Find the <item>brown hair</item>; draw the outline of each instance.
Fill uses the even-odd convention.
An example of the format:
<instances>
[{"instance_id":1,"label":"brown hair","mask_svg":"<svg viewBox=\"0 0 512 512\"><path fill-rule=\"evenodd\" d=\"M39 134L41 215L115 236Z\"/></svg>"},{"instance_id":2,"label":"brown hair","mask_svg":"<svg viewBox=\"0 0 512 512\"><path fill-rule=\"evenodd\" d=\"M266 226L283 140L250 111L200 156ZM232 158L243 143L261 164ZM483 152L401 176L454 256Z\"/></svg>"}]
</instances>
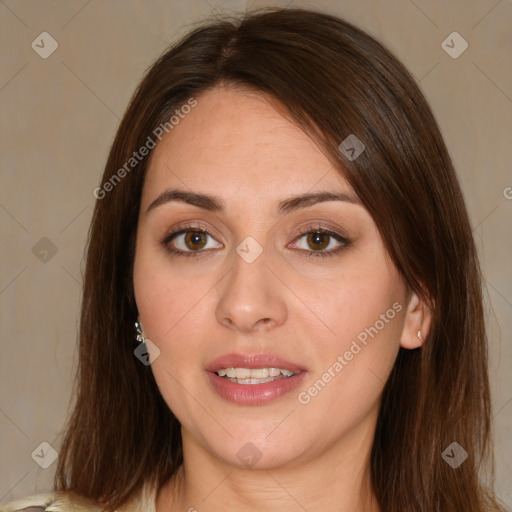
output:
<instances>
[{"instance_id":1,"label":"brown hair","mask_svg":"<svg viewBox=\"0 0 512 512\"><path fill-rule=\"evenodd\" d=\"M377 501L384 511L475 511L500 510L491 491L481 483L482 469L493 467L490 446L490 399L480 270L467 211L449 154L427 101L407 70L383 45L353 25L330 15L303 9L270 9L247 14L240 19L213 20L196 28L159 58L141 81L122 120L108 158L102 180L103 187L174 111L193 97L220 84L244 85L278 100L291 118L316 141L342 176L346 178L372 216L391 257L409 289L419 293L433 313L432 328L421 349L401 350L385 387L368 472ZM136 347L133 325L137 315L132 276L136 233L141 194L148 159L143 159L96 202L89 238L81 314L76 402L66 428L55 481L56 489L69 489L101 502L110 511L138 492L150 481L159 486L175 474L183 458L179 423L161 396L150 368L141 364L132 353ZM468 458L455 470L442 459L442 451L454 441L467 450ZM365 144L365 151L353 161L345 157L337 146L352 133Z\"/></svg>"}]
</instances>

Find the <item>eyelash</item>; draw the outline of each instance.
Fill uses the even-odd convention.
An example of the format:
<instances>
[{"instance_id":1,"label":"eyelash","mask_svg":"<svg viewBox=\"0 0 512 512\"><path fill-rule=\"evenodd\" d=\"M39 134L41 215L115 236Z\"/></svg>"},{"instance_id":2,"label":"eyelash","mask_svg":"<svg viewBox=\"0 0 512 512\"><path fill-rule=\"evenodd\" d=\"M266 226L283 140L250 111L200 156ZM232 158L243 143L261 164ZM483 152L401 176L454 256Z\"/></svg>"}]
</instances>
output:
<instances>
[{"instance_id":1,"label":"eyelash","mask_svg":"<svg viewBox=\"0 0 512 512\"><path fill-rule=\"evenodd\" d=\"M298 239L307 234L318 233L330 236L342 244L338 248L327 251L311 251L300 249L298 250L306 253L307 257L322 258L334 256L342 251L351 244L350 240L342 236L319 225L310 225L301 229L297 238ZM204 251L200 250L196 251L184 251L172 248L168 244L177 236L191 232L196 232L208 235L212 238L215 238L208 230L192 224L181 225L177 230L166 235L161 242L161 243L167 251L175 255L187 257L199 257Z\"/></svg>"}]
</instances>

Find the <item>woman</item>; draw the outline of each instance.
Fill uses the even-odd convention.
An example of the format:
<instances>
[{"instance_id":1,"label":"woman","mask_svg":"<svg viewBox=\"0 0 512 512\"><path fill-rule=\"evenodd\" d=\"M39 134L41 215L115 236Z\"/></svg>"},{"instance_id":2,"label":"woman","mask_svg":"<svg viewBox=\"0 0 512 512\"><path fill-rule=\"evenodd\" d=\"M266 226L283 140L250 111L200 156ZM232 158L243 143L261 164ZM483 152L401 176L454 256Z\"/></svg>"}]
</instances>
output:
<instances>
[{"instance_id":1,"label":"woman","mask_svg":"<svg viewBox=\"0 0 512 512\"><path fill-rule=\"evenodd\" d=\"M481 472L490 464L490 404L480 274L468 216L453 166L428 103L402 64L375 39L343 20L313 11L275 9L200 26L163 55L145 75L122 121L106 165L91 226L82 305L77 399L60 453L54 492L12 503L2 510L123 510L166 511L273 510L482 512L502 510Z\"/></svg>"}]
</instances>

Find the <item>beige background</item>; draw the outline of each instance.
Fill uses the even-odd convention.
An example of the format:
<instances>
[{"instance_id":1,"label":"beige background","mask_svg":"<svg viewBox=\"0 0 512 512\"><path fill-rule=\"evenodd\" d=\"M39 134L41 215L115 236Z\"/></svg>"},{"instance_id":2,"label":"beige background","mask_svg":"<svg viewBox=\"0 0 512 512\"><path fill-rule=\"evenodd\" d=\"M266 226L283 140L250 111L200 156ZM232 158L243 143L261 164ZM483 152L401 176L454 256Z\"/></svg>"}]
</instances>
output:
<instances>
[{"instance_id":1,"label":"beige background","mask_svg":"<svg viewBox=\"0 0 512 512\"><path fill-rule=\"evenodd\" d=\"M509 59L512 52L512 5L510 0L428 0L283 2L192 0L187 1L141 0L75 0L71 1L5 0L0 5L2 173L0 191L0 222L2 233L0 293L3 356L0 360L0 502L50 488L56 464L42 470L30 456L43 440L59 451L59 432L66 416L76 362L75 349L80 297L83 250L94 203L92 191L97 186L118 122L141 75L166 46L187 31L187 25L215 11L228 12L267 5L315 6L352 21L387 44L414 74L431 103L455 163L466 196L487 284L487 307L491 345L491 372L495 409L497 491L508 504L512 504L512 371L512 286L510 258L512 246L512 144L512 73ZM40 57L30 45L45 30L58 42L58 48L47 60ZM465 52L453 60L440 45L455 30L470 44ZM48 252L45 263L35 255L50 247L48 238L58 252Z\"/></svg>"}]
</instances>

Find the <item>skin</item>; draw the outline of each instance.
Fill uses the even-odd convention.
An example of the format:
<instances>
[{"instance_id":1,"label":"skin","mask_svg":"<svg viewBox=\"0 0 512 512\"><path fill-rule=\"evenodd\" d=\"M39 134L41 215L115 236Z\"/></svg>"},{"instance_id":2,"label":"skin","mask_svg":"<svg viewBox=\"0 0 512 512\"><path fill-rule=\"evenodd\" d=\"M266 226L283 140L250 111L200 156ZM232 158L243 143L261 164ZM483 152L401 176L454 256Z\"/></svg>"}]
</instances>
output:
<instances>
[{"instance_id":1,"label":"skin","mask_svg":"<svg viewBox=\"0 0 512 512\"><path fill-rule=\"evenodd\" d=\"M277 203L293 195L324 191L355 194L313 141L266 96L240 88L222 85L197 97L198 103L153 151L142 193L134 271L136 301L144 333L161 351L151 367L163 397L182 425L184 464L175 478L162 487L157 498L157 511L222 511L228 502L231 510L272 511L334 510L338 511L377 510L365 473L373 438L382 391L400 346L410 349L420 346L419 329L425 338L431 323L427 310L415 294L409 292L387 254L373 219L362 204L327 200L283 215L277 214ZM308 376L298 389L265 405L241 405L226 401L215 392L205 375L205 366L218 356L231 353L269 352L305 367ZM347 351L360 332L376 323L396 302L403 308L306 404L300 403L297 393L306 391ZM227 204L224 212L211 212L183 202L171 201L145 212L150 204L169 187L219 196ZM318 224L351 240L342 251L327 257L307 257L319 247L298 229ZM196 240L186 245L183 234L168 244L184 251L202 247L198 257L173 256L160 241L186 221L213 234L203 246ZM258 258L248 264L235 250L250 235L264 249ZM236 455L247 442L254 444L262 455L258 462L248 469ZM328 235L319 243L324 254L343 245Z\"/></svg>"}]
</instances>

